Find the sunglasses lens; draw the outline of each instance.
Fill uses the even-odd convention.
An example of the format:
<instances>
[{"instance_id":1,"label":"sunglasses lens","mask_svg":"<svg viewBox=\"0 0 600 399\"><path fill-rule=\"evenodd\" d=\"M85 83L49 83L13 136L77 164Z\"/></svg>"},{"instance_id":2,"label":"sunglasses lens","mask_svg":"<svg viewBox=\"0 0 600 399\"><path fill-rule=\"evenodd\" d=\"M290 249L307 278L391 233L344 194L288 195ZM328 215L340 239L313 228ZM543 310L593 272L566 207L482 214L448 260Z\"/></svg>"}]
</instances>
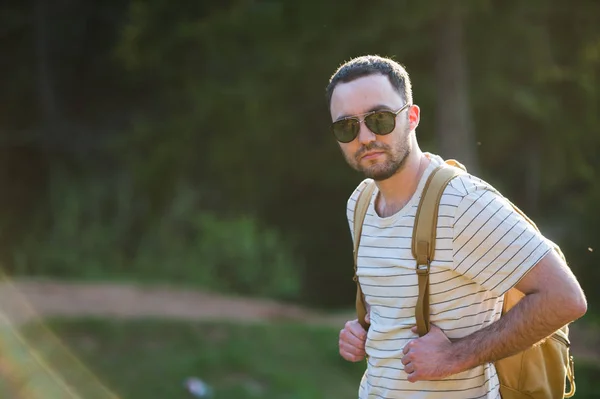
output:
<instances>
[{"instance_id":1,"label":"sunglasses lens","mask_svg":"<svg viewBox=\"0 0 600 399\"><path fill-rule=\"evenodd\" d=\"M338 141L344 143L348 143L352 141L356 138L359 128L359 121L352 119L345 119L336 122L332 124L332 130L335 137Z\"/></svg>"},{"instance_id":2,"label":"sunglasses lens","mask_svg":"<svg viewBox=\"0 0 600 399\"><path fill-rule=\"evenodd\" d=\"M396 115L393 113L385 111L377 112L370 115L365 118L365 123L368 128L374 133L380 135L385 135L390 133L394 130L395 126L395 119Z\"/></svg>"}]
</instances>

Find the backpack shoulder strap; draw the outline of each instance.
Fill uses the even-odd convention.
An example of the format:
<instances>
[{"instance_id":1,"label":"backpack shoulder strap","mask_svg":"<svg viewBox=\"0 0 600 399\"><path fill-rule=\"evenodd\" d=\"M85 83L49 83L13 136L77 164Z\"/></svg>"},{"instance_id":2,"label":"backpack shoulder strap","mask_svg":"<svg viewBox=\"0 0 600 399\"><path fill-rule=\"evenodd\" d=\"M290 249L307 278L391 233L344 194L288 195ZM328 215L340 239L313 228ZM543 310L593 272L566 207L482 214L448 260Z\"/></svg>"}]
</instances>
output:
<instances>
[{"instance_id":1,"label":"backpack shoulder strap","mask_svg":"<svg viewBox=\"0 0 600 399\"><path fill-rule=\"evenodd\" d=\"M419 336L425 335L430 330L429 311L429 281L430 265L435 251L436 233L439 205L443 191L451 179L464 171L464 167L456 162L456 166L447 161L447 164L437 167L428 178L423 190L416 216L412 239L412 253L416 260L416 270L418 277L419 294L415 311L418 332Z\"/></svg>"},{"instance_id":2,"label":"backpack shoulder strap","mask_svg":"<svg viewBox=\"0 0 600 399\"><path fill-rule=\"evenodd\" d=\"M366 213L369 206L372 195L376 187L375 182L371 180L359 195L356 204L354 214L353 232L354 248L353 252L354 260L354 275L353 279L356 283L357 287L356 298L356 309L358 321L366 331L369 326L365 321L366 311L366 306L363 295L357 275L357 270L358 250L360 242L363 224Z\"/></svg>"}]
</instances>

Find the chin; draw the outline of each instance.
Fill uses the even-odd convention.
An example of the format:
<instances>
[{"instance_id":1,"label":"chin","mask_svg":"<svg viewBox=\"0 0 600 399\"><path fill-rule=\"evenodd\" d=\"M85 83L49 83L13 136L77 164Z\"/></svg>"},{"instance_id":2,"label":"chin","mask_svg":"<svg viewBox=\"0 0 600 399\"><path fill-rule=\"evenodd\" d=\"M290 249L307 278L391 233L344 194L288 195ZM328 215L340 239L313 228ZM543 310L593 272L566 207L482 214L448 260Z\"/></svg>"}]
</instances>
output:
<instances>
[{"instance_id":1,"label":"chin","mask_svg":"<svg viewBox=\"0 0 600 399\"><path fill-rule=\"evenodd\" d=\"M405 156L398 160L387 160L382 162L378 162L362 167L361 170L366 177L372 179L376 181L383 181L388 179L392 177L396 174L403 169L406 160L408 156L407 152Z\"/></svg>"},{"instance_id":2,"label":"chin","mask_svg":"<svg viewBox=\"0 0 600 399\"><path fill-rule=\"evenodd\" d=\"M366 178L370 178L376 181L383 181L388 179L395 175L398 169L388 168L383 169L381 168L366 168L362 170L362 171Z\"/></svg>"}]
</instances>

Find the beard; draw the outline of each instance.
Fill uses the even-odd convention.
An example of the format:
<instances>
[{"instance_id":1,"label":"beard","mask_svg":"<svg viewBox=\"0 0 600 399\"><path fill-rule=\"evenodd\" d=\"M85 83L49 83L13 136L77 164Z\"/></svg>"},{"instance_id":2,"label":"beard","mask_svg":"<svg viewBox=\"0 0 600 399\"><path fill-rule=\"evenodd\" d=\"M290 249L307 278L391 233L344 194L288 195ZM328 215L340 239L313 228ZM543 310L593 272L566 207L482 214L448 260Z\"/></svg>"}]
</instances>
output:
<instances>
[{"instance_id":1,"label":"beard","mask_svg":"<svg viewBox=\"0 0 600 399\"><path fill-rule=\"evenodd\" d=\"M364 174L366 178L370 178L376 181L382 181L391 177L403 168L410 154L409 135L407 135L403 141L398 142L394 148L377 141L372 142L358 150L352 157L345 154L346 159L352 168ZM379 151L383 152L382 156L383 160L380 159L361 161L362 156L366 153L372 151Z\"/></svg>"},{"instance_id":2,"label":"beard","mask_svg":"<svg viewBox=\"0 0 600 399\"><path fill-rule=\"evenodd\" d=\"M364 174L366 178L370 178L376 181L382 181L388 179L397 173L404 165L410 152L410 148L404 148L402 153L395 153L395 154L386 151L383 156L385 157L385 161L368 161L370 164L364 165L358 164L358 170Z\"/></svg>"}]
</instances>

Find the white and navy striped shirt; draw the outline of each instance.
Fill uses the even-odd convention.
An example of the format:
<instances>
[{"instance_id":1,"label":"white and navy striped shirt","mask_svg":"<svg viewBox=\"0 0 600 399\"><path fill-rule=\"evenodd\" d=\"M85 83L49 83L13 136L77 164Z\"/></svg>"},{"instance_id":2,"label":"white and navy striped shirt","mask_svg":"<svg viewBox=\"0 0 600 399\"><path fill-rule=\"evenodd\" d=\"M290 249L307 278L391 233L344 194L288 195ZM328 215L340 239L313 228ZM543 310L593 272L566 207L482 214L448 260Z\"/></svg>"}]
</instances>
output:
<instances>
[{"instance_id":1,"label":"white and navy striped shirt","mask_svg":"<svg viewBox=\"0 0 600 399\"><path fill-rule=\"evenodd\" d=\"M543 257L552 249L551 244L517 213L507 201L487 183L465 173L450 181L441 198L437 228L437 238L430 276L430 321L444 331L449 338L461 338L489 325L500 317L504 293L511 288ZM359 398L446 399L499 398L499 382L493 364L486 364L439 381L408 382L401 361L403 346L416 336L410 329L416 325L415 315L418 287L414 258L411 249L412 232L418 205L425 182L430 174L443 160L436 155L426 154L431 160L413 196L404 208L390 217L382 218L375 213L373 204L379 189L374 191L364 222L358 255L358 277L366 299L371 307L371 323L366 342L368 358L367 369L360 384ZM354 210L359 193L365 188L368 180L364 180L354 191L347 203L347 215L351 232L353 228Z\"/></svg>"}]
</instances>

